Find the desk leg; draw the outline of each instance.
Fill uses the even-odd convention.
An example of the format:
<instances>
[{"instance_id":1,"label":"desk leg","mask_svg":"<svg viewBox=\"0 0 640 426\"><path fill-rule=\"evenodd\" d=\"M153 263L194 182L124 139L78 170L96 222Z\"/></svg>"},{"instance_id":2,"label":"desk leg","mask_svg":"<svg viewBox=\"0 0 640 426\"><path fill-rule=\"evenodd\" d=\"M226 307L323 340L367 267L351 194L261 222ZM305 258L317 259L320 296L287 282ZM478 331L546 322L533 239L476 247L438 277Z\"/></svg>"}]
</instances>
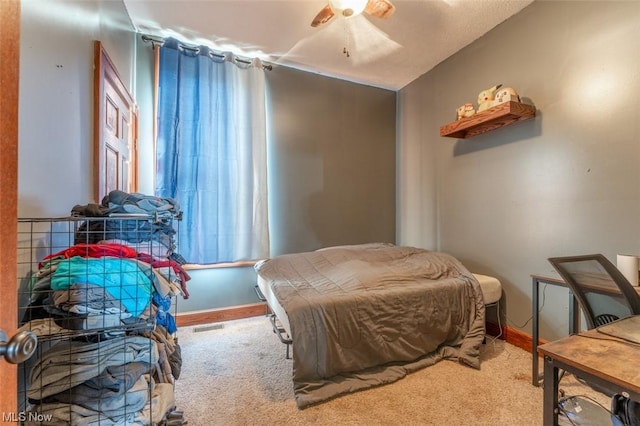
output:
<instances>
[{"instance_id":1,"label":"desk leg","mask_svg":"<svg viewBox=\"0 0 640 426\"><path fill-rule=\"evenodd\" d=\"M580 312L578 302L572 291L570 289L569 294L569 312L570 318L569 331L570 336L579 332L579 324L580 318L579 316Z\"/></svg>"},{"instance_id":2,"label":"desk leg","mask_svg":"<svg viewBox=\"0 0 640 426\"><path fill-rule=\"evenodd\" d=\"M544 371L543 411L543 424L546 426L558 426L558 390L559 386L558 381L558 368L550 357L545 356Z\"/></svg>"},{"instance_id":3,"label":"desk leg","mask_svg":"<svg viewBox=\"0 0 640 426\"><path fill-rule=\"evenodd\" d=\"M532 384L537 387L539 383L538 361L539 361L537 350L539 342L539 320L538 316L539 302L539 283L538 279L534 277L532 280Z\"/></svg>"}]
</instances>

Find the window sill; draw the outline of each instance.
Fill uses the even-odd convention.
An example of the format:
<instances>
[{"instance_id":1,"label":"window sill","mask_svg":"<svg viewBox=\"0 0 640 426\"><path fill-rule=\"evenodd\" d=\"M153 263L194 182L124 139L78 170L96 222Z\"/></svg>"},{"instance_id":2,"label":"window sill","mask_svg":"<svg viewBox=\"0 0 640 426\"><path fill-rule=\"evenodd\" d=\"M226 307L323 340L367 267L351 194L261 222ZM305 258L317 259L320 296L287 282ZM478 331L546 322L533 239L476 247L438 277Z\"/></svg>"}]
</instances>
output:
<instances>
[{"instance_id":1,"label":"window sill","mask_svg":"<svg viewBox=\"0 0 640 426\"><path fill-rule=\"evenodd\" d=\"M216 269L227 268L246 267L250 266L253 267L260 260L252 260L250 261L245 261L231 262L212 264L189 264L183 265L183 269L188 270L197 270Z\"/></svg>"}]
</instances>

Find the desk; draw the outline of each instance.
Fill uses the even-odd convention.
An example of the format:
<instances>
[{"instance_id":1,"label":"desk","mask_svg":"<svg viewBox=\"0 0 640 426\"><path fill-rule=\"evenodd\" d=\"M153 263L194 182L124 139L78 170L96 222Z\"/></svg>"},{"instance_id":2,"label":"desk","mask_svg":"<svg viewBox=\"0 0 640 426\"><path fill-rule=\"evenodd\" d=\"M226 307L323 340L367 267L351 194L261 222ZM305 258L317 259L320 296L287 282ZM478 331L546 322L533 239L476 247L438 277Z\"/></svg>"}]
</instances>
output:
<instances>
[{"instance_id":1,"label":"desk","mask_svg":"<svg viewBox=\"0 0 640 426\"><path fill-rule=\"evenodd\" d=\"M547 284L570 288L562 278L533 274L532 277L532 364L532 385L539 386L540 382L538 353L539 337L539 292L540 284ZM569 329L569 335L574 334L578 331L579 327L580 314L577 300L573 295L572 291L569 289L569 314L570 318Z\"/></svg>"},{"instance_id":2,"label":"desk","mask_svg":"<svg viewBox=\"0 0 640 426\"><path fill-rule=\"evenodd\" d=\"M558 383L559 369L563 369L576 375L588 382L600 385L616 393L624 394L635 400L640 400L640 372L635 361L640 358L640 345L629 343L600 333L595 328L551 342L539 346L538 350L544 357L543 424L547 426L558 424Z\"/></svg>"},{"instance_id":3,"label":"desk","mask_svg":"<svg viewBox=\"0 0 640 426\"><path fill-rule=\"evenodd\" d=\"M536 356L539 343L539 292L540 284L549 284L564 287L568 289L569 301L569 315L570 319L569 326L569 335L577 333L580 327L580 309L578 303L571 290L561 277L557 276L546 276L534 274L532 276L532 383L535 387L540 385L539 362L538 356ZM635 287L636 292L640 293L640 287Z\"/></svg>"}]
</instances>

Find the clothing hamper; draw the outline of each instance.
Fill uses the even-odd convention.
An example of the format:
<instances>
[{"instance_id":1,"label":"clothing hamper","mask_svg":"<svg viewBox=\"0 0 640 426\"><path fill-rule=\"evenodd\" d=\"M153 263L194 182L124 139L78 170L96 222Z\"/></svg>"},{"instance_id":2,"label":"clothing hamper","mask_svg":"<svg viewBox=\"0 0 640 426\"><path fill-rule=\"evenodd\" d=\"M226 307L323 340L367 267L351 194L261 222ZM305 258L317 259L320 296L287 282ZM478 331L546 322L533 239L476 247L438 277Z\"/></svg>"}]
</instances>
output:
<instances>
[{"instance_id":1,"label":"clothing hamper","mask_svg":"<svg viewBox=\"0 0 640 426\"><path fill-rule=\"evenodd\" d=\"M72 216L60 218L22 218L18 220L18 311L19 331L27 330L37 334L38 342L34 355L18 366L18 411L15 420L22 424L71 425L183 425L182 413L175 407L174 384L179 377L182 362L180 348L175 334L177 329L173 313L177 296L188 297L186 286L189 277L183 267L185 262L178 253L174 236L181 214L151 214L113 214L109 216Z\"/></svg>"}]
</instances>

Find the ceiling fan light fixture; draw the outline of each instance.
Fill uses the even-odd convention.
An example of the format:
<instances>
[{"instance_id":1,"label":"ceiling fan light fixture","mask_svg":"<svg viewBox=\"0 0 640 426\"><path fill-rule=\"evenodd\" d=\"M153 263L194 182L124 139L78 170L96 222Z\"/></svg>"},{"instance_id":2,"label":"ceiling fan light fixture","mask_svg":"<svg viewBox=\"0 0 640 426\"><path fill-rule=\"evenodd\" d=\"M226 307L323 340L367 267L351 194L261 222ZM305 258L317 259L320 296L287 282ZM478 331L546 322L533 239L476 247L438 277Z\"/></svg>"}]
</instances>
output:
<instances>
[{"instance_id":1,"label":"ceiling fan light fixture","mask_svg":"<svg viewBox=\"0 0 640 426\"><path fill-rule=\"evenodd\" d=\"M355 16L361 14L364 10L369 0L330 0L329 2L332 9L346 17Z\"/></svg>"}]
</instances>

